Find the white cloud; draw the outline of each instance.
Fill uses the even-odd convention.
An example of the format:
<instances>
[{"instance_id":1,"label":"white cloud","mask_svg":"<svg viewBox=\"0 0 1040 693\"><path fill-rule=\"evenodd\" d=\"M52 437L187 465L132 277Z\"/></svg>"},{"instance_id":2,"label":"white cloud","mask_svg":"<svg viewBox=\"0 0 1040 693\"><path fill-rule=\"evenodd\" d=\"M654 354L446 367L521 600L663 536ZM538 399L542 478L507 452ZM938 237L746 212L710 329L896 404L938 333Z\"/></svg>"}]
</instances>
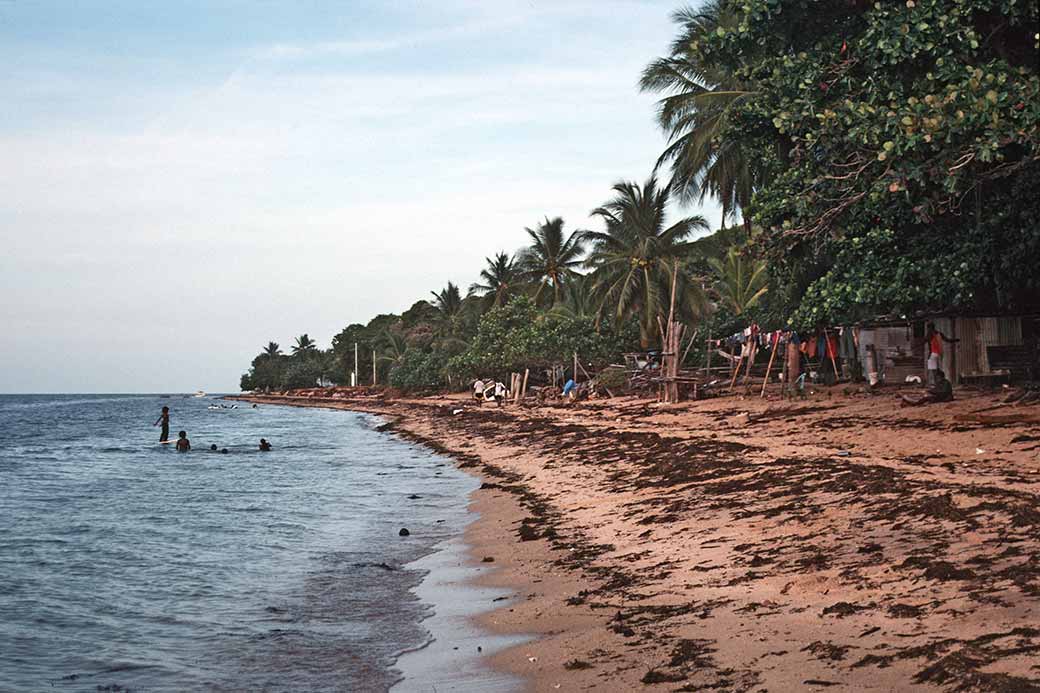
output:
<instances>
[{"instance_id":1,"label":"white cloud","mask_svg":"<svg viewBox=\"0 0 1040 693\"><path fill-rule=\"evenodd\" d=\"M498 17L483 6L457 2L437 7L453 21L360 41L287 41L268 44L212 82L122 84L106 76L17 66L0 85L0 96L23 112L13 129L0 124L0 318L5 327L0 389L229 389L260 344L306 331L326 341L344 325L386 311L399 311L450 280L467 287L492 252L515 249L524 242L523 227L560 214L572 229L590 224L587 212L606 198L615 179L646 177L663 143L652 122L653 99L633 87L644 61L670 38L656 6L650 14L637 4L613 4L610 18L589 22L601 6L516 3ZM498 34L514 36L510 57L476 52L461 68L443 69L419 59L376 69L360 59L418 46L452 46L463 52ZM103 387L70 371L48 375L32 342L70 353L84 344L106 352L95 361L110 369L118 363L129 379ZM70 109L33 119L34 94L43 94ZM150 368L156 352L176 354L166 372ZM569 40L535 42L550 28ZM73 369L83 368L90 358L77 356Z\"/></svg>"}]
</instances>

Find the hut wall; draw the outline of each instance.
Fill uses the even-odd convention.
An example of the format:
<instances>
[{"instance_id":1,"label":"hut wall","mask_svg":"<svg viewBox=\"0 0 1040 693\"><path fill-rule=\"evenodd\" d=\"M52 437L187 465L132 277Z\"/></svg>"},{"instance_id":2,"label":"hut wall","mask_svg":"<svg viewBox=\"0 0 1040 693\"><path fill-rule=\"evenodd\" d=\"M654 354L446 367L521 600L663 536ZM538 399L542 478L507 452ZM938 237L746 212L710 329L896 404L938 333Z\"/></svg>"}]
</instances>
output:
<instances>
[{"instance_id":1,"label":"hut wall","mask_svg":"<svg viewBox=\"0 0 1040 693\"><path fill-rule=\"evenodd\" d=\"M988 357L986 347L995 346L1019 346L1023 344L1022 321L1020 317L973 317L956 319L956 336L961 340L952 351L955 356L957 380L963 375L974 375L990 373L992 369Z\"/></svg>"}]
</instances>

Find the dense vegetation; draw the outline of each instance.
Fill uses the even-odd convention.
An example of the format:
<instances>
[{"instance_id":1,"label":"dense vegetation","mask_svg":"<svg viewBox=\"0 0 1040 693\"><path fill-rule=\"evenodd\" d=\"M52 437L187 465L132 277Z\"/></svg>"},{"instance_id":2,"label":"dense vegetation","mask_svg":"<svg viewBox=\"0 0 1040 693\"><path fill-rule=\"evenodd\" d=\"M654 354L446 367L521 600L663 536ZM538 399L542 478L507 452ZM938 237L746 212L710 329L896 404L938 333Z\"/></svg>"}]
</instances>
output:
<instances>
[{"instance_id":1,"label":"dense vegetation","mask_svg":"<svg viewBox=\"0 0 1040 693\"><path fill-rule=\"evenodd\" d=\"M606 362L626 349L653 346L676 273L680 319L718 335L754 320L805 327L878 315L947 310L1036 310L1040 303L1040 208L1036 191L1040 182L1040 41L1037 2L1018 0L907 0L903 2L784 0L713 0L674 13L678 31L668 55L652 61L644 72L641 88L661 95L658 123L671 138L657 165L670 181L619 182L612 197L592 212L603 231L566 230L562 218L547 219L527 231L529 245L515 254L497 253L465 295L453 283L403 313L344 328L327 351L316 350L305 334L288 356L270 347L256 357L242 387L284 387L345 379L353 367L353 344L361 344L360 372L367 383L375 350L380 381L401 387L441 387L480 374L503 376L511 369L564 363L573 350ZM721 203L725 217L742 223L699 239L707 224L697 215L665 220L669 199L688 205L711 198Z\"/></svg>"},{"instance_id":2,"label":"dense vegetation","mask_svg":"<svg viewBox=\"0 0 1040 693\"><path fill-rule=\"evenodd\" d=\"M1021 0L908 0L901 2L778 0L723 0L677 15L682 30L670 56L651 64L642 86L666 94L659 118L675 142L665 156L678 182L721 198L759 229L753 248L768 262L782 314L802 324L851 320L876 314L945 309L1035 309L1040 286L1034 268L1040 252L1036 190L1040 168L1038 145L1038 3Z\"/></svg>"}]
</instances>

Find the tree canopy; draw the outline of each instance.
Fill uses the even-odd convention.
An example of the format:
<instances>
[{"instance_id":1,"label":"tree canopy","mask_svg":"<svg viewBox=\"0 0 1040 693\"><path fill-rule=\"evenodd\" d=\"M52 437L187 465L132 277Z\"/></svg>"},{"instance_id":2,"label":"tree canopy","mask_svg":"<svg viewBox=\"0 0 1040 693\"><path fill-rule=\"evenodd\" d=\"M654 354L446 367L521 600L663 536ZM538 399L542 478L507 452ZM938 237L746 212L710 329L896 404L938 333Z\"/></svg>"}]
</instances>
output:
<instances>
[{"instance_id":1,"label":"tree canopy","mask_svg":"<svg viewBox=\"0 0 1040 693\"><path fill-rule=\"evenodd\" d=\"M756 243L770 264L770 273L785 289L789 311L803 325L901 311L959 308L1012 308L1036 305L1040 283L1031 267L1040 253L1037 202L1025 192L1036 187L1040 157L1036 3L1011 0L982 0L818 3L807 0L725 0L716 8L727 20L685 45L685 59L706 74L724 75L754 92L754 97L728 104L726 122L717 128L716 142L740 139L743 149L756 152L765 171L746 212L763 231Z\"/></svg>"}]
</instances>

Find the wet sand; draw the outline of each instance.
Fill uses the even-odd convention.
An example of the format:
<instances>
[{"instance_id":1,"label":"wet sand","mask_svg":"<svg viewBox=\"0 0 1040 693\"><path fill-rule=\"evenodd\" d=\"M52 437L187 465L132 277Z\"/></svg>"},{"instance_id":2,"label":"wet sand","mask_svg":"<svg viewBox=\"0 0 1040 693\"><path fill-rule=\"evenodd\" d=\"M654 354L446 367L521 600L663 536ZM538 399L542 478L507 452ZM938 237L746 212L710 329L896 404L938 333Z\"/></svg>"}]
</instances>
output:
<instances>
[{"instance_id":1,"label":"wet sand","mask_svg":"<svg viewBox=\"0 0 1040 693\"><path fill-rule=\"evenodd\" d=\"M875 395L837 386L792 403L734 396L667 406L634 398L616 398L566 406L477 407L462 396L417 399L347 398L254 398L272 403L357 409L390 415L394 431L447 453L485 480L472 499L481 517L466 533L475 560L492 557L495 568L477 582L515 592L515 603L479 617L481 623L502 634L535 634L538 640L507 649L488 658L495 669L524 677L530 690L883 690L1040 691L1040 407L1000 405L1000 395L959 390L956 403L900 410L895 389Z\"/></svg>"},{"instance_id":2,"label":"wet sand","mask_svg":"<svg viewBox=\"0 0 1040 693\"><path fill-rule=\"evenodd\" d=\"M431 640L426 646L403 654L394 665L404 678L390 689L394 693L512 693L523 689L523 680L516 676L484 666L483 660L512 645L520 644L530 638L492 634L473 623L474 615L489 605L503 604L511 599L511 590L474 584L491 567L487 564L476 564L471 560L469 545L461 539L454 539L436 547L435 552L406 566L429 572L415 591L422 602L435 606L422 625L430 632Z\"/></svg>"}]
</instances>

